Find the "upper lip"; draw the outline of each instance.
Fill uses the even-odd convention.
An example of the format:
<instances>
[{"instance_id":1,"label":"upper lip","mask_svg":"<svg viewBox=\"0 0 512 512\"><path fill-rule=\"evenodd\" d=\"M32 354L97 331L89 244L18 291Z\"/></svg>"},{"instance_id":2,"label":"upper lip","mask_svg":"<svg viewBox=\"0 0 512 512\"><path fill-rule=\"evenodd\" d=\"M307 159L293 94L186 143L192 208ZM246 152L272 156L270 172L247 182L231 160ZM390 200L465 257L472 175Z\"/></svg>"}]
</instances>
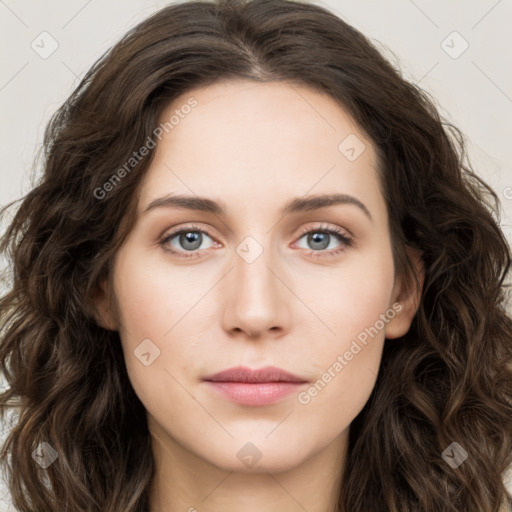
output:
<instances>
[{"instance_id":1,"label":"upper lip","mask_svg":"<svg viewBox=\"0 0 512 512\"><path fill-rule=\"evenodd\" d=\"M251 383L274 382L294 382L303 383L308 381L289 372L273 366L269 366L259 369L254 370L247 367L240 366L224 370L218 373L206 377L202 380L221 382L244 382Z\"/></svg>"}]
</instances>

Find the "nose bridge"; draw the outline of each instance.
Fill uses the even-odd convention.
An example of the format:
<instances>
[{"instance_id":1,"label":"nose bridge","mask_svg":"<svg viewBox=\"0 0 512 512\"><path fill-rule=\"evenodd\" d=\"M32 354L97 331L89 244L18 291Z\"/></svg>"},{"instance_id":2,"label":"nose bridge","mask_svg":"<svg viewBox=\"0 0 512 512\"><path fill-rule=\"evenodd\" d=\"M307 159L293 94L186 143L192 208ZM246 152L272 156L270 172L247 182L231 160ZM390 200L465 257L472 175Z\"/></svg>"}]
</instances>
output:
<instances>
[{"instance_id":1,"label":"nose bridge","mask_svg":"<svg viewBox=\"0 0 512 512\"><path fill-rule=\"evenodd\" d=\"M286 300L283 296L283 285L273 272L275 259L271 247L271 235L257 238L253 236L248 236L239 243L235 250L233 262L234 267L229 285L232 288L228 295L227 313L226 317L230 328L237 327L253 334L274 327L282 326L284 319L280 317L285 307Z\"/></svg>"},{"instance_id":2,"label":"nose bridge","mask_svg":"<svg viewBox=\"0 0 512 512\"><path fill-rule=\"evenodd\" d=\"M260 235L259 240L252 236L248 236L236 247L236 255L234 264L235 268L234 277L237 291L239 292L239 299L245 302L253 303L253 306L262 306L270 300L276 292L275 287L275 277L269 269L272 265L272 255L269 241L270 237L266 237L264 241Z\"/></svg>"},{"instance_id":3,"label":"nose bridge","mask_svg":"<svg viewBox=\"0 0 512 512\"><path fill-rule=\"evenodd\" d=\"M262 293L265 295L269 293L272 285L269 278L271 274L268 268L270 257L270 250L266 247L248 239L239 244L236 251L237 255L235 259L235 277L237 285L237 289L243 292L248 292L255 298Z\"/></svg>"}]
</instances>

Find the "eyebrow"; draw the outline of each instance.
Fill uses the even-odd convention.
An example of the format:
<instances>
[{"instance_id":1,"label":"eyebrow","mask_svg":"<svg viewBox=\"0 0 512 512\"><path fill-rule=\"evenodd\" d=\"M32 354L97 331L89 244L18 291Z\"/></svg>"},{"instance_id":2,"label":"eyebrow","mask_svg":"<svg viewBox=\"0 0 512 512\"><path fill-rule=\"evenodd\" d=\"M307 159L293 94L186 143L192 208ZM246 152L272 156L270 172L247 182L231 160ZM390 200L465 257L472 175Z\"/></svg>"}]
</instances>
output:
<instances>
[{"instance_id":1,"label":"eyebrow","mask_svg":"<svg viewBox=\"0 0 512 512\"><path fill-rule=\"evenodd\" d=\"M341 204L346 205L353 205L359 208L372 222L372 216L367 207L358 199L350 195L344 194L325 194L296 198L292 199L282 208L281 213L282 216L306 211L310 211ZM153 200L144 210L144 214L157 208L167 207L210 213L220 216L226 215L225 208L218 202L205 197L170 194Z\"/></svg>"}]
</instances>

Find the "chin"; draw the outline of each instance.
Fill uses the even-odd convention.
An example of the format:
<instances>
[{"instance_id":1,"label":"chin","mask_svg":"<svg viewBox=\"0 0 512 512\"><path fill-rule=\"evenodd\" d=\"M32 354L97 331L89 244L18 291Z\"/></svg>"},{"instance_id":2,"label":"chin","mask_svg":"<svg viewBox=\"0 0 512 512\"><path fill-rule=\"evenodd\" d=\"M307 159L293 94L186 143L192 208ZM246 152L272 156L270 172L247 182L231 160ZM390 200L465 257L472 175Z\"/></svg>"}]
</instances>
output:
<instances>
[{"instance_id":1,"label":"chin","mask_svg":"<svg viewBox=\"0 0 512 512\"><path fill-rule=\"evenodd\" d=\"M291 442L285 443L276 437L275 443L267 441L251 441L248 437L243 440L233 440L228 444L222 445L215 443L216 447L213 451L209 449L205 454L197 453L197 455L218 468L228 472L247 473L277 473L289 471L302 463L311 453L304 451L304 444L301 451L296 448L302 444Z\"/></svg>"}]
</instances>

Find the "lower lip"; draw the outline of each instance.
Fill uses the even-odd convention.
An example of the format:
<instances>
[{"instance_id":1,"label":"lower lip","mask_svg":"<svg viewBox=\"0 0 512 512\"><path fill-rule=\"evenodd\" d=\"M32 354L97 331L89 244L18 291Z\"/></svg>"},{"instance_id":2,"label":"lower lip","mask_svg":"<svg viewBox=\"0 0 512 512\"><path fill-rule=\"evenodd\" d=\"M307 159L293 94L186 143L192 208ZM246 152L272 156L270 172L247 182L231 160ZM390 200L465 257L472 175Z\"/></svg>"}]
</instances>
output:
<instances>
[{"instance_id":1,"label":"lower lip","mask_svg":"<svg viewBox=\"0 0 512 512\"><path fill-rule=\"evenodd\" d=\"M295 392L306 383L286 382L247 383L241 382L231 382L205 381L214 389L222 395L233 401L243 405L259 406L273 403Z\"/></svg>"}]
</instances>

